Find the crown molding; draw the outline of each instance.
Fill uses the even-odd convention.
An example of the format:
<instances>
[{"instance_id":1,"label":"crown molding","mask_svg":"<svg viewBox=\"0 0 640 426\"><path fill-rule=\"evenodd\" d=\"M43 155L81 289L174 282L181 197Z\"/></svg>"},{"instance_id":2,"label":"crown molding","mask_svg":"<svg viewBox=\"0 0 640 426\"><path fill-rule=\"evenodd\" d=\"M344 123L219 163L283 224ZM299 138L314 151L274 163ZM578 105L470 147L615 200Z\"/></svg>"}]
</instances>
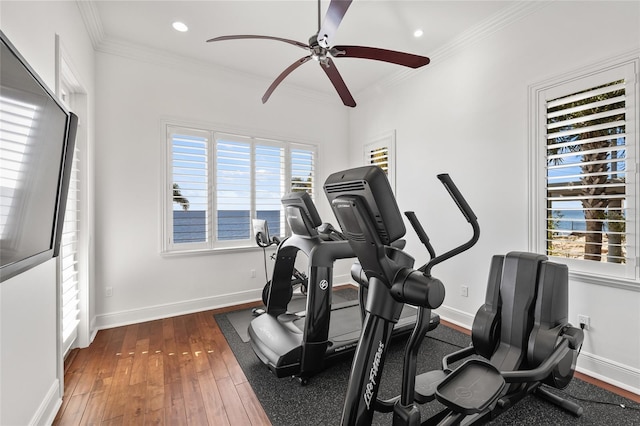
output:
<instances>
[{"instance_id":1,"label":"crown molding","mask_svg":"<svg viewBox=\"0 0 640 426\"><path fill-rule=\"evenodd\" d=\"M269 79L253 74L239 71L216 64L125 41L116 39L105 34L99 14L93 1L76 0L91 41L95 51L191 71L198 71L210 74L212 70L216 70L229 78L249 80L266 87L272 83ZM536 1L518 1L462 33L430 54L431 61L429 67L416 69L403 69L380 80L353 95L358 98L363 99L399 84L443 62L450 57L521 19L547 6L554 0ZM316 102L335 103L335 94L320 92L283 82L278 89L287 91L291 95L300 97Z\"/></svg>"},{"instance_id":2,"label":"crown molding","mask_svg":"<svg viewBox=\"0 0 640 426\"><path fill-rule=\"evenodd\" d=\"M81 14L85 27L86 28L95 51L100 44L101 44L105 37L103 26L98 12L94 2L93 1L79 0L75 0Z\"/></svg>"},{"instance_id":3,"label":"crown molding","mask_svg":"<svg viewBox=\"0 0 640 426\"><path fill-rule=\"evenodd\" d=\"M251 73L241 72L215 64L180 55L119 39L116 39L105 34L99 13L93 1L76 0L81 15L95 51L179 69L191 72L198 72L211 75L212 70L224 74L225 78L240 80L245 84L248 79L258 85L268 87L272 81ZM320 92L283 82L277 90L286 91L291 95L304 98L313 102L319 102L335 104L335 96L331 94Z\"/></svg>"},{"instance_id":4,"label":"crown molding","mask_svg":"<svg viewBox=\"0 0 640 426\"><path fill-rule=\"evenodd\" d=\"M417 69L405 68L380 80L357 94L360 97L366 97L368 93L372 93L372 88L376 88L376 93L382 89L387 89L397 85L421 73L425 72L472 45L484 39L508 26L541 9L554 1L550 0L540 1L536 0L534 1L518 1L458 35L449 42L438 48L429 55L431 62L427 67Z\"/></svg>"},{"instance_id":5,"label":"crown molding","mask_svg":"<svg viewBox=\"0 0 640 426\"><path fill-rule=\"evenodd\" d=\"M154 64L181 70L186 72L203 74L210 78L214 74L221 74L222 79L237 81L245 86L249 80L257 86L268 87L273 81L262 76L225 67L220 65L148 46L136 44L128 41L106 36L95 49L98 52L124 57L130 59ZM309 89L283 82L278 86L278 91L285 91L290 95L304 98L316 102L336 103L334 95Z\"/></svg>"}]
</instances>

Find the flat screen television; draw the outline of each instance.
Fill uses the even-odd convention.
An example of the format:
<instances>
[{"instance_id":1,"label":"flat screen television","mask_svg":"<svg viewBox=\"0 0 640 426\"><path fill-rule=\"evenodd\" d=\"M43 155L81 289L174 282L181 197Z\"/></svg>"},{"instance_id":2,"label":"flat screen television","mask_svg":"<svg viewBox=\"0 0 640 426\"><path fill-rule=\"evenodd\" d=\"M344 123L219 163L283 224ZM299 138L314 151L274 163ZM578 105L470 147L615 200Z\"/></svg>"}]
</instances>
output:
<instances>
[{"instance_id":1,"label":"flat screen television","mask_svg":"<svg viewBox=\"0 0 640 426\"><path fill-rule=\"evenodd\" d=\"M77 117L63 106L2 32L0 31L1 44L0 69L0 283L57 256L59 252L77 127Z\"/></svg>"}]
</instances>

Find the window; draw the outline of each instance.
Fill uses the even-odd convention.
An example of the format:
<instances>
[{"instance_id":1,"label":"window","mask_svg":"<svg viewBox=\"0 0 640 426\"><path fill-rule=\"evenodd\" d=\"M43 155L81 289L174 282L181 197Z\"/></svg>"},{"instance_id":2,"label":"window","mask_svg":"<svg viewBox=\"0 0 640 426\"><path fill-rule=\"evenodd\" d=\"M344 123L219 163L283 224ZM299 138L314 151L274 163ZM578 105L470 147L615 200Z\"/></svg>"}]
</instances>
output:
<instances>
[{"instance_id":1,"label":"window","mask_svg":"<svg viewBox=\"0 0 640 426\"><path fill-rule=\"evenodd\" d=\"M56 38L56 53L58 57L56 75L56 93L63 104L78 115L79 119L63 227L58 268L61 333L61 344L62 354L66 354L72 347L83 347L89 345L91 333L88 308L89 281L88 212L87 180L88 172L86 122L87 111L86 92L78 80L70 59L57 35Z\"/></svg>"},{"instance_id":2,"label":"window","mask_svg":"<svg viewBox=\"0 0 640 426\"><path fill-rule=\"evenodd\" d=\"M392 188L395 193L395 132L389 132L375 139L364 146L364 165L376 165L382 168L386 173Z\"/></svg>"},{"instance_id":3,"label":"window","mask_svg":"<svg viewBox=\"0 0 640 426\"><path fill-rule=\"evenodd\" d=\"M76 338L79 321L79 240L80 205L79 164L79 150L75 147L67 200L61 244L60 261L61 300L62 312L62 333L64 354L68 351Z\"/></svg>"},{"instance_id":4,"label":"window","mask_svg":"<svg viewBox=\"0 0 640 426\"><path fill-rule=\"evenodd\" d=\"M180 251L246 247L255 246L251 225L251 218L267 219L270 234L280 236L286 234L284 215L280 200L285 193L291 191L306 191L314 195L315 147L310 145L230 134L221 132L167 125L167 168L168 172L164 251Z\"/></svg>"},{"instance_id":5,"label":"window","mask_svg":"<svg viewBox=\"0 0 640 426\"><path fill-rule=\"evenodd\" d=\"M638 119L636 106L637 92L636 76L637 60L536 87L532 92L535 104L534 166L535 197L534 204L534 241L537 251L564 260L573 271L638 280L638 137L636 129Z\"/></svg>"}]
</instances>

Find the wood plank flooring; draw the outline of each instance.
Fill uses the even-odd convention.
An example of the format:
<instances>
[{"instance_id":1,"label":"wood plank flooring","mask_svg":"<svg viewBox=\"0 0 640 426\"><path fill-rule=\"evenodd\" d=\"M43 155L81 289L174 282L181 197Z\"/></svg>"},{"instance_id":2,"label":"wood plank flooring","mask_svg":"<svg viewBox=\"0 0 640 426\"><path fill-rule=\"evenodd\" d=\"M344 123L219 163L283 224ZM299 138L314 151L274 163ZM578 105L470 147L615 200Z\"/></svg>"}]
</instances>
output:
<instances>
[{"instance_id":1,"label":"wood plank flooring","mask_svg":"<svg viewBox=\"0 0 640 426\"><path fill-rule=\"evenodd\" d=\"M216 313L260 305L256 303L238 306L222 310L208 311L99 331L93 343L87 348L73 351L65 362L65 391L62 405L53 425L200 425L267 425L271 424L213 317ZM576 372L576 377L640 403L640 396ZM442 320L442 324L468 334L470 331Z\"/></svg>"},{"instance_id":2,"label":"wood plank flooring","mask_svg":"<svg viewBox=\"0 0 640 426\"><path fill-rule=\"evenodd\" d=\"M99 331L93 343L87 348L73 351L65 362L65 391L62 405L55 420L54 425L222 425L271 425L269 421L212 315L223 311L217 310L197 313Z\"/></svg>"}]
</instances>

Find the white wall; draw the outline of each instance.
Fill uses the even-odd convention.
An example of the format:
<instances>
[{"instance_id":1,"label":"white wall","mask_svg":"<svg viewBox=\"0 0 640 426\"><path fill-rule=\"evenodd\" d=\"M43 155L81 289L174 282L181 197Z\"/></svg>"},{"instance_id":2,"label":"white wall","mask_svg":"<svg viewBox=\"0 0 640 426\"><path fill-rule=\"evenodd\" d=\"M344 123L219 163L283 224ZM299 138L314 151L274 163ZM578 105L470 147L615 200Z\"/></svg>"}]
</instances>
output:
<instances>
[{"instance_id":1,"label":"white wall","mask_svg":"<svg viewBox=\"0 0 640 426\"><path fill-rule=\"evenodd\" d=\"M510 251L528 249L528 86L546 79L640 47L640 7L637 2L554 2L545 6L529 9L529 13L509 25L478 32L461 44L452 43L449 50L437 51L431 64L398 85L382 90L363 99L351 114L350 135L352 165L357 165L362 155L362 145L375 136L393 129L397 130L397 198L402 210L416 210L439 253L469 238L468 227L435 177L437 173L449 172L476 211L482 230L480 242L468 252L436 268L433 273L443 280L447 288L446 304L439 310L442 316L467 326L471 325L472 317L483 302L490 257ZM640 293L573 281L570 285L570 320L577 324L577 313L590 315L592 328L587 334L579 364L585 371L640 394ZM425 251L409 229L408 251L424 258ZM469 297L460 297L460 285L469 285Z\"/></svg>"},{"instance_id":2,"label":"white wall","mask_svg":"<svg viewBox=\"0 0 640 426\"><path fill-rule=\"evenodd\" d=\"M0 425L45 424L52 421L61 402L62 381L61 364L57 343L57 296L56 261L52 260L2 283L0 287L1 312L0 359ZM74 67L88 92L89 101L88 110L92 114L93 77L94 53L75 2L35 2L1 1L0 6L0 28L50 88L55 89L55 35L58 34L73 63ZM93 118L90 114L87 126L91 126Z\"/></svg>"},{"instance_id":3,"label":"white wall","mask_svg":"<svg viewBox=\"0 0 640 426\"><path fill-rule=\"evenodd\" d=\"M328 100L311 98L281 86L265 106L260 101L261 94L269 82L240 76L184 59L138 51L135 46L112 45L107 43L97 56L97 91L96 212L96 267L98 328L216 307L259 299L264 282L262 251L257 247L253 250L192 255L164 256L160 254L161 212L161 193L164 189L162 155L166 145L162 121L208 126L248 134L318 144L317 203L322 219L336 223L320 187L330 172L347 167L348 115L337 97ZM336 271L335 283L347 282L348 264ZM102 297L105 287L113 287L112 297ZM257 278L250 278L250 269L256 269ZM326 125L318 126L318 116Z\"/></svg>"},{"instance_id":4,"label":"white wall","mask_svg":"<svg viewBox=\"0 0 640 426\"><path fill-rule=\"evenodd\" d=\"M56 305L56 260L49 261L2 283L0 287L0 338L0 425L26 425L32 422L45 423L48 417L52 420L61 401L59 390L61 382L58 373Z\"/></svg>"},{"instance_id":5,"label":"white wall","mask_svg":"<svg viewBox=\"0 0 640 426\"><path fill-rule=\"evenodd\" d=\"M0 27L47 83L54 87L54 34L59 33L88 92L90 138L96 131L96 186L95 190L97 326L104 327L259 298L262 278L250 279L248 271L255 268L261 277L262 255L260 250L208 255L162 257L160 251L162 120L173 119L244 129L263 135L317 143L319 148L318 183L333 171L361 163L363 143L390 130L397 129L397 189L400 208L418 212L439 251L445 250L468 237L466 225L435 178L438 172L450 172L479 216L483 234L477 247L433 271L446 282L448 294L442 315L467 325L482 300L491 254L527 249L527 85L640 46L638 2L555 2L508 26L431 57L434 62L403 83L368 94L356 94L360 105L347 112L338 102L312 99L281 86L266 106L258 98L269 82L253 80L196 65L190 70L174 58L161 58L126 48L106 49L94 56L75 2L1 1ZM49 327L55 323L55 269L52 261L0 285L2 333L0 340L0 424L44 423L54 415L60 395L55 392L59 363ZM579 313L591 315L592 330L588 333L580 363L588 372L638 392L640 388L640 293L576 282L571 282L571 320ZM323 196L317 198L323 220L336 222ZM419 258L424 251L410 231L408 250ZM469 298L458 297L461 284L469 285ZM337 275L347 278L348 263L342 262ZM28 356L37 352L39 364L35 370ZM113 297L103 298L105 286L113 287ZM25 323L20 335L10 325ZM593 27L607 28L594 38ZM322 117L327 125L317 126L315 117ZM28 352L21 356L14 348Z\"/></svg>"}]
</instances>

